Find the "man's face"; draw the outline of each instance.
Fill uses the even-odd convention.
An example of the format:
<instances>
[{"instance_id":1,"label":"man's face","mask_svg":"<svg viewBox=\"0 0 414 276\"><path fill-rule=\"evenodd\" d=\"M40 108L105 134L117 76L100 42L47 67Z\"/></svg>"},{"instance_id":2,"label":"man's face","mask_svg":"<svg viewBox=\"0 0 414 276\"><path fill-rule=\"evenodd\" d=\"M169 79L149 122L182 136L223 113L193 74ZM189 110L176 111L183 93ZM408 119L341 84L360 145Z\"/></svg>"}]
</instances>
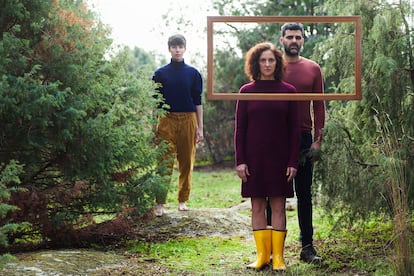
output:
<instances>
[{"instance_id":1,"label":"man's face","mask_svg":"<svg viewBox=\"0 0 414 276\"><path fill-rule=\"evenodd\" d=\"M172 59L175 61L181 61L183 60L183 56L185 52L186 49L184 45L173 45L169 47L169 51L171 54Z\"/></svg>"},{"instance_id":2,"label":"man's face","mask_svg":"<svg viewBox=\"0 0 414 276\"><path fill-rule=\"evenodd\" d=\"M279 39L281 44L284 48L284 52L289 56L297 56L299 55L303 45L304 41L301 30L286 30L285 35Z\"/></svg>"}]
</instances>

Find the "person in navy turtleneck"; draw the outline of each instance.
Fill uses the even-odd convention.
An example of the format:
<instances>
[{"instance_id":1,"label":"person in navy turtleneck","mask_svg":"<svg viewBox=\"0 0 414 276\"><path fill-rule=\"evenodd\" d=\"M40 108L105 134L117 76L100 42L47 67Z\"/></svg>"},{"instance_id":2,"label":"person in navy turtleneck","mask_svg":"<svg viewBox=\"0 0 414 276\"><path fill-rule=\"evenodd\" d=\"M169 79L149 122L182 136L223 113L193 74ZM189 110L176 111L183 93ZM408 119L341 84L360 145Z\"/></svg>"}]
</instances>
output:
<instances>
[{"instance_id":1,"label":"person in navy turtleneck","mask_svg":"<svg viewBox=\"0 0 414 276\"><path fill-rule=\"evenodd\" d=\"M203 81L200 72L195 68L185 63L183 57L186 50L186 40L184 36L180 34L172 35L168 40L168 49L171 54L171 62L157 69L152 78L155 82L161 84L158 89L164 100L163 105L167 112L165 116L160 117L158 123L156 131L156 142L163 140L169 144L169 151L164 157L162 161L166 163L168 170L164 175L170 182L174 164L175 158L177 158L179 171L178 202L178 211L185 211L189 210L185 203L189 198L191 187L192 172L195 158L196 143L203 141L203 118L202 99ZM155 212L155 216L162 216L168 192L169 183L165 183L164 188L160 190L156 197L157 205Z\"/></svg>"}]
</instances>

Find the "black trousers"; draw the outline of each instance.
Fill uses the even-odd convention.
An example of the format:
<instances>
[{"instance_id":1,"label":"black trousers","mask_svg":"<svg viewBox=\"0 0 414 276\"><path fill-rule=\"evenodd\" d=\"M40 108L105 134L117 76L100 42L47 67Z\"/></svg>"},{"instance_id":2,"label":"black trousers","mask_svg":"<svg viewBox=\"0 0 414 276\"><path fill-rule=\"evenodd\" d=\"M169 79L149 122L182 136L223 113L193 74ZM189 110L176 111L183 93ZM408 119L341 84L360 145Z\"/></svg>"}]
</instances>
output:
<instances>
[{"instance_id":1,"label":"black trousers","mask_svg":"<svg viewBox=\"0 0 414 276\"><path fill-rule=\"evenodd\" d=\"M302 133L300 151L300 162L296 176L294 180L294 187L297 199L297 212L300 231L300 237L303 247L313 242L312 198L312 190L313 166L309 158L306 156L312 143L312 135L308 133ZM267 224L271 226L271 207L268 199L266 208L267 220Z\"/></svg>"}]
</instances>

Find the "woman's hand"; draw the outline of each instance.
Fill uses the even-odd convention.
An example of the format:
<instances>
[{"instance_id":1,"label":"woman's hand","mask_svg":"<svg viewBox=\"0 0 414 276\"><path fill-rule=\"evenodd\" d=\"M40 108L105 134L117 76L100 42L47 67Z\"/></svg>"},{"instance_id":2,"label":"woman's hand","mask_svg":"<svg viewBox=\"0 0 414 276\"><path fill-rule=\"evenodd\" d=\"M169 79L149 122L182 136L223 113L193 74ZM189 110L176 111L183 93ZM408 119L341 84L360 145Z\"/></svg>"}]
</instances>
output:
<instances>
[{"instance_id":1,"label":"woman's hand","mask_svg":"<svg viewBox=\"0 0 414 276\"><path fill-rule=\"evenodd\" d=\"M247 182L247 177L250 175L247 164L241 164L236 167L236 169L237 175L241 178L242 182Z\"/></svg>"},{"instance_id":2,"label":"woman's hand","mask_svg":"<svg viewBox=\"0 0 414 276\"><path fill-rule=\"evenodd\" d=\"M288 177L287 181L289 182L293 181L293 180L296 175L297 171L297 169L293 167L288 167L286 172L286 176Z\"/></svg>"}]
</instances>

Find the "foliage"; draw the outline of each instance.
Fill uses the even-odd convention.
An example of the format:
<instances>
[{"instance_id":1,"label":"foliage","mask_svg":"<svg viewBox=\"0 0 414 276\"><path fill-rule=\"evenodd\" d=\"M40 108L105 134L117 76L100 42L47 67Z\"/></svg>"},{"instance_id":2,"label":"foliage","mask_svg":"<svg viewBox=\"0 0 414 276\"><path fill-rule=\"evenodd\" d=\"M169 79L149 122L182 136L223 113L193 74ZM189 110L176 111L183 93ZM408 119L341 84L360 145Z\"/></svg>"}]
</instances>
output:
<instances>
[{"instance_id":1,"label":"foliage","mask_svg":"<svg viewBox=\"0 0 414 276\"><path fill-rule=\"evenodd\" d=\"M0 164L0 219L4 219L8 213L17 210L17 207L6 203L10 198L12 192L21 189L17 186L21 183L19 177L23 170L23 167L16 162L15 160L11 160L9 164L5 165L6 164ZM0 226L0 246L8 246L8 235L9 233L17 230L19 224L11 223L7 223ZM8 254L4 254L0 256L0 268L6 262L11 260L14 258Z\"/></svg>"},{"instance_id":2,"label":"foliage","mask_svg":"<svg viewBox=\"0 0 414 276\"><path fill-rule=\"evenodd\" d=\"M401 149L400 143L406 142L398 139L395 135L399 131L395 131L395 127L388 117L383 114L379 114L373 118L376 118L378 129L381 134L379 137L380 142L381 156L379 160L383 168L388 168L389 172L385 179L386 180L387 198L390 202L393 215L393 226L394 228L396 249L395 266L398 275L413 274L412 260L410 260L411 252L411 245L407 242L408 236L412 236L412 230L409 217L410 213L408 203L408 193L406 177L406 173L405 158L401 155L405 153Z\"/></svg>"},{"instance_id":3,"label":"foliage","mask_svg":"<svg viewBox=\"0 0 414 276\"><path fill-rule=\"evenodd\" d=\"M146 78L151 78L153 73L157 66L156 64L155 57L152 55L137 47L134 47L134 48L130 50L130 56L126 59L129 60L128 71L131 72L137 72L141 74L146 74Z\"/></svg>"},{"instance_id":4,"label":"foliage","mask_svg":"<svg viewBox=\"0 0 414 276\"><path fill-rule=\"evenodd\" d=\"M76 241L73 232L77 229L93 224L93 216L97 214L119 214L125 209L140 214L146 212L154 199L154 189L157 178L154 167L155 161L164 149L154 147L152 141L152 127L155 122L153 111L158 104L157 99L153 97L155 85L145 77L149 73L132 67L130 51L126 50L111 55L111 40L107 38L108 31L88 9L84 1L19 0L17 1L1 1L0 22L3 35L0 41L0 117L1 125L0 162L5 163L15 160L24 167L20 177L22 190L14 191L8 204L16 206L20 209L1 220L1 224L28 221L32 227L22 227L20 233L14 233L11 240L30 236L59 243L70 243Z\"/></svg>"},{"instance_id":5,"label":"foliage","mask_svg":"<svg viewBox=\"0 0 414 276\"><path fill-rule=\"evenodd\" d=\"M411 109L414 103L414 80L413 25L410 21L413 11L409 1L400 1L396 4L391 4L386 1L372 2L356 1L351 4L331 0L325 7L331 15L341 14L362 15L363 49L363 100L355 102L329 103L330 111L330 121L325 129L326 139L323 145L324 157L317 171L326 210L333 213L339 210L353 218L365 217L372 213L377 214L385 212L394 218L395 222L394 226L396 247L396 270L398 275L406 275L412 273L412 260L410 260L410 245L400 241L412 232L409 222L412 215L408 212L414 207L414 175L411 169L414 164L414 116ZM338 45L348 45L353 38L349 29L345 25L340 27L339 32L321 45L317 60L322 60L324 53L334 57L324 64L324 73L327 78L334 76L341 79L335 91L342 93L353 89L354 69L352 65L353 56L351 47L338 47Z\"/></svg>"},{"instance_id":6,"label":"foliage","mask_svg":"<svg viewBox=\"0 0 414 276\"><path fill-rule=\"evenodd\" d=\"M210 102L204 104L204 109L203 111L205 115L204 126L206 130L204 135L205 139L204 143L207 152L206 155L209 162L215 164L220 164L228 160L232 160L234 154L233 145L234 121L235 101L222 101ZM220 124L216 123L220 121Z\"/></svg>"},{"instance_id":7,"label":"foliage","mask_svg":"<svg viewBox=\"0 0 414 276\"><path fill-rule=\"evenodd\" d=\"M388 211L388 207L383 204L386 192L384 186L377 185L383 178L382 172L374 158L367 160L364 156L364 152L370 150L369 147L358 147L355 142L354 137L346 127L354 123L349 121L343 121L345 115L342 113L334 117L332 116L327 122L325 126L324 133L323 152L321 160L316 164L315 171L316 181L320 181L322 198L321 203L329 213L338 217L342 224L353 223L355 219L367 216L373 211L380 213ZM353 208L354 204L358 204L358 208ZM335 147L330 145L338 145Z\"/></svg>"},{"instance_id":8,"label":"foliage","mask_svg":"<svg viewBox=\"0 0 414 276\"><path fill-rule=\"evenodd\" d=\"M373 3L367 4L362 1L358 1L351 5L347 5L346 9L341 9L341 13L360 11L362 17L364 38L363 45L364 60L363 73L363 100L353 102L329 102L329 119L325 129L326 139L323 144L324 157L318 168L319 179L322 183L322 191L331 207L337 204L338 195L344 204L349 204L353 210L361 213L380 212L386 209L390 210L387 201L386 181L389 169L378 161L382 158L381 149L383 145L380 138L383 133L378 131L375 119L380 113L385 115L394 126L392 131L400 143L395 145L408 168L414 163L412 157L413 115L409 108L413 103L413 83L410 78L410 70L413 70L412 58L412 54L404 49L412 49L409 37L413 33L408 30L404 33L404 17L402 12L405 6L401 4L401 10L388 4L384 4L373 7ZM334 57L324 64L324 72L327 78L336 74L342 80L336 88L337 92L353 89L353 82L346 81L354 75L352 47L338 47L351 35L345 24L343 30L339 29L339 34L324 42L316 56L320 60L324 54L328 52ZM368 189L372 195L368 195L369 205L363 200L356 200L356 190L363 191ZM335 5L339 5L338 1L329 1L330 13L334 14L338 10ZM406 171L408 184L413 182L412 173ZM413 206L413 189L409 189L410 206ZM342 175L337 172L340 164ZM341 66L341 71L336 70Z\"/></svg>"},{"instance_id":9,"label":"foliage","mask_svg":"<svg viewBox=\"0 0 414 276\"><path fill-rule=\"evenodd\" d=\"M299 1L293 0L263 1L244 1L242 2L229 0L225 1L221 0L214 0L215 8L223 15L248 16L306 16L313 15L317 16L326 15L326 12L322 8L325 0L315 0ZM224 33L225 36L236 37L238 46L244 54L251 47L258 42L269 41L280 47L279 40L281 35L280 28L285 22L277 22L275 23L262 23L250 28L240 28L240 26L233 26L233 31L229 33ZM305 46L303 50L302 55L306 57L310 57L316 44L325 38L331 33L335 31L335 26L312 23L304 23L305 37ZM231 47L229 52L234 51ZM238 72L242 74L243 70Z\"/></svg>"},{"instance_id":10,"label":"foliage","mask_svg":"<svg viewBox=\"0 0 414 276\"><path fill-rule=\"evenodd\" d=\"M233 146L234 123L235 101L205 101L204 107L205 143L210 161L214 164L221 163L230 157L231 159L234 155ZM247 82L243 74L239 74L243 69L243 61L228 44L225 50L219 50L215 53L214 66L215 73L218 77L214 84L214 91L219 92L234 92L239 91L240 83Z\"/></svg>"}]
</instances>

